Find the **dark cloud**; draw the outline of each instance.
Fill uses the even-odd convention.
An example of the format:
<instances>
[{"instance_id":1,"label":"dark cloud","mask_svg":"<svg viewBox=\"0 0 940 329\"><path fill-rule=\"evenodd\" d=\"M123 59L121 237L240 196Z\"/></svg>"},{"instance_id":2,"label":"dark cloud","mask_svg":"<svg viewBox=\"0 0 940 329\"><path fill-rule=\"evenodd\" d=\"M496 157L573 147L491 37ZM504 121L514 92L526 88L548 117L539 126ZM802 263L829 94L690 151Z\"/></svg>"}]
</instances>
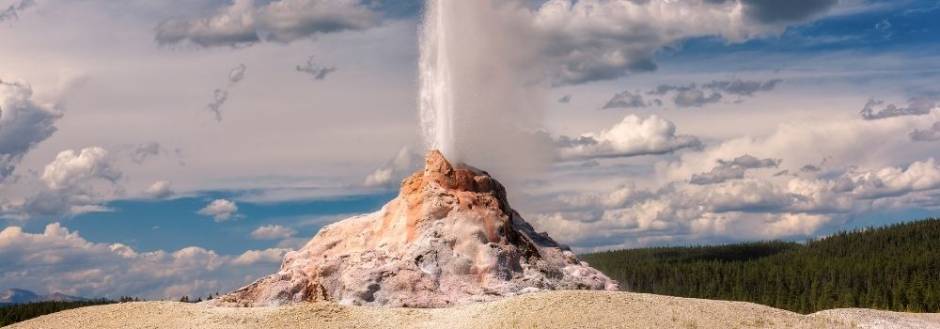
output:
<instances>
[{"instance_id":1,"label":"dark cloud","mask_svg":"<svg viewBox=\"0 0 940 329\"><path fill-rule=\"evenodd\" d=\"M328 75L337 70L335 67L329 67L320 65L315 62L315 56L310 56L307 61L304 65L297 65L295 69L299 72L305 73L310 75L316 80L324 80Z\"/></svg>"},{"instance_id":2,"label":"dark cloud","mask_svg":"<svg viewBox=\"0 0 940 329\"><path fill-rule=\"evenodd\" d=\"M694 83L686 85L677 85L663 84L646 92L647 95L662 96L673 94L672 100L675 105L681 107L699 107L720 102L725 99L727 94L742 97L754 97L756 93L771 91L784 81L780 79L774 79L762 81L734 79L732 80L714 80L700 86ZM635 105L629 107L646 107L636 105L661 105L661 101L657 99L643 103L640 95L625 92L615 96L611 101L620 100L623 105Z\"/></svg>"},{"instance_id":3,"label":"dark cloud","mask_svg":"<svg viewBox=\"0 0 940 329\"><path fill-rule=\"evenodd\" d=\"M178 148L169 148L157 142L152 141L130 145L123 145L118 147L117 153L122 160L127 159L136 164L142 164L147 161L154 158L163 157L175 160L181 165L183 165L183 161L182 150Z\"/></svg>"},{"instance_id":4,"label":"dark cloud","mask_svg":"<svg viewBox=\"0 0 940 329\"><path fill-rule=\"evenodd\" d=\"M936 107L936 103L931 100L925 98L911 99L907 107L900 107L894 104L889 104L885 105L885 102L881 100L871 99L864 106L860 113L865 120L874 120L900 116L917 115L925 115L930 113L930 111Z\"/></svg>"},{"instance_id":5,"label":"dark cloud","mask_svg":"<svg viewBox=\"0 0 940 329\"><path fill-rule=\"evenodd\" d=\"M936 141L940 141L940 122L936 122L930 127L926 129L919 129L915 130L910 133L910 137L913 141L930 142Z\"/></svg>"},{"instance_id":6,"label":"dark cloud","mask_svg":"<svg viewBox=\"0 0 940 329\"><path fill-rule=\"evenodd\" d=\"M32 89L27 85L0 81L0 182L12 174L16 166L25 154L38 144L48 138L56 132L55 122L61 117L61 113L49 108L44 107L32 101Z\"/></svg>"},{"instance_id":7,"label":"dark cloud","mask_svg":"<svg viewBox=\"0 0 940 329\"><path fill-rule=\"evenodd\" d=\"M570 103L572 98L571 95L565 95L563 96L557 100L558 102L559 103L566 104Z\"/></svg>"},{"instance_id":8,"label":"dark cloud","mask_svg":"<svg viewBox=\"0 0 940 329\"><path fill-rule=\"evenodd\" d=\"M185 166L183 151L179 147L171 148L156 142L151 141L137 144L129 144L119 146L116 151L117 157L122 160L128 160L136 164L142 164L150 160L159 158L174 161L181 166Z\"/></svg>"},{"instance_id":9,"label":"dark cloud","mask_svg":"<svg viewBox=\"0 0 940 329\"><path fill-rule=\"evenodd\" d=\"M71 204L67 194L49 190L44 190L27 198L25 203L20 210L26 218L41 217L55 217L67 214Z\"/></svg>"},{"instance_id":10,"label":"dark cloud","mask_svg":"<svg viewBox=\"0 0 940 329\"><path fill-rule=\"evenodd\" d=\"M805 173L809 173L818 172L822 170L821 168L815 165L809 164L802 166L800 170L800 171Z\"/></svg>"},{"instance_id":11,"label":"dark cloud","mask_svg":"<svg viewBox=\"0 0 940 329\"><path fill-rule=\"evenodd\" d=\"M578 166L581 168L595 168L600 166L602 164L596 160L589 160L583 162Z\"/></svg>"},{"instance_id":12,"label":"dark cloud","mask_svg":"<svg viewBox=\"0 0 940 329\"><path fill-rule=\"evenodd\" d=\"M595 145L599 143L595 138L587 136L573 137L564 136L560 136L553 140L556 147L566 148L580 146L586 146Z\"/></svg>"},{"instance_id":13,"label":"dark cloud","mask_svg":"<svg viewBox=\"0 0 940 329\"><path fill-rule=\"evenodd\" d=\"M700 107L721 101L723 95L717 92L708 92L695 88L696 89L683 90L678 92L673 99L676 105L682 107Z\"/></svg>"},{"instance_id":14,"label":"dark cloud","mask_svg":"<svg viewBox=\"0 0 940 329\"><path fill-rule=\"evenodd\" d=\"M654 89L647 92L646 94L662 96L671 93L676 93L673 97L673 102L676 106L683 107L700 107L708 104L720 102L723 97L719 92L713 91L705 90L693 83L688 85L659 85Z\"/></svg>"},{"instance_id":15,"label":"dark cloud","mask_svg":"<svg viewBox=\"0 0 940 329\"><path fill-rule=\"evenodd\" d=\"M264 2L257 4L250 0L235 0L232 4L217 11L213 16L184 19L173 19L165 21L155 28L155 39L158 44L167 45L189 42L202 47L231 46L235 47L249 45L262 41L272 41L286 43L320 34L371 28L378 24L380 15L358 0L280 0Z\"/></svg>"},{"instance_id":16,"label":"dark cloud","mask_svg":"<svg viewBox=\"0 0 940 329\"><path fill-rule=\"evenodd\" d=\"M227 101L229 96L229 89L241 82L245 77L247 67L244 63L239 65L231 69L228 76L228 83L226 87L213 90L213 99L207 106L210 112L212 112L216 121L221 122L223 118L222 107Z\"/></svg>"},{"instance_id":17,"label":"dark cloud","mask_svg":"<svg viewBox=\"0 0 940 329\"><path fill-rule=\"evenodd\" d=\"M229 78L229 84L236 84L244 79L247 68L245 64L240 64L234 68L230 71Z\"/></svg>"},{"instance_id":18,"label":"dark cloud","mask_svg":"<svg viewBox=\"0 0 940 329\"><path fill-rule=\"evenodd\" d=\"M21 12L35 5L35 1L31 0L21 0L11 4L6 8L0 12L0 22L8 20L18 19Z\"/></svg>"},{"instance_id":19,"label":"dark cloud","mask_svg":"<svg viewBox=\"0 0 940 329\"><path fill-rule=\"evenodd\" d=\"M577 1L537 1L528 3L535 7L536 35L528 40L539 40L545 44L544 52L550 59L552 82L556 85L580 84L593 81L616 79L633 73L654 71L658 68L654 60L661 49L691 38L702 37L716 37L735 42L781 33L785 26L804 23L825 13L836 4L838 0L705 0L659 1L636 0L626 1L581 0Z\"/></svg>"},{"instance_id":20,"label":"dark cloud","mask_svg":"<svg viewBox=\"0 0 940 329\"><path fill-rule=\"evenodd\" d=\"M131 160L134 162L139 164L142 163L149 158L160 155L162 151L162 148L160 144L155 142L149 142L136 145L131 152Z\"/></svg>"},{"instance_id":21,"label":"dark cloud","mask_svg":"<svg viewBox=\"0 0 940 329\"><path fill-rule=\"evenodd\" d=\"M213 93L213 99L207 106L210 111L214 114L214 117L217 122L221 122L223 118L221 109L223 105L227 102L228 96L228 91L220 89L215 89Z\"/></svg>"},{"instance_id":22,"label":"dark cloud","mask_svg":"<svg viewBox=\"0 0 940 329\"><path fill-rule=\"evenodd\" d=\"M774 0L740 0L745 7L745 13L753 19L761 23L768 24L773 24L802 22L820 15L824 13L838 3L838 0L790 0L786 1Z\"/></svg>"},{"instance_id":23,"label":"dark cloud","mask_svg":"<svg viewBox=\"0 0 940 329\"><path fill-rule=\"evenodd\" d=\"M726 93L741 96L753 96L756 92L765 91L770 91L776 88L776 86L784 81L781 79L774 79L766 81L756 81L735 79L731 80L720 81L716 80L703 85L704 88L712 89Z\"/></svg>"},{"instance_id":24,"label":"dark cloud","mask_svg":"<svg viewBox=\"0 0 940 329\"><path fill-rule=\"evenodd\" d=\"M751 169L772 168L778 167L782 160L778 159L759 159L750 155L743 155L730 161L718 160L718 165L709 172L693 175L690 181L691 184L700 185L707 185L720 183L731 180L744 178L746 171Z\"/></svg>"},{"instance_id":25,"label":"dark cloud","mask_svg":"<svg viewBox=\"0 0 940 329\"><path fill-rule=\"evenodd\" d=\"M252 44L259 41L257 33L250 29L234 26L228 29L211 29L207 28L199 29L195 27L193 22L172 20L161 23L156 29L156 33L155 40L162 45L176 44L188 41L196 45L203 47L226 46L237 47Z\"/></svg>"},{"instance_id":26,"label":"dark cloud","mask_svg":"<svg viewBox=\"0 0 940 329\"><path fill-rule=\"evenodd\" d=\"M613 96L603 107L603 109L624 108L642 108L650 106L659 106L663 103L657 99L646 101L641 94L631 92L627 90Z\"/></svg>"},{"instance_id":27,"label":"dark cloud","mask_svg":"<svg viewBox=\"0 0 940 329\"><path fill-rule=\"evenodd\" d=\"M663 84L658 86L654 89L647 92L647 94L652 95L656 95L660 96L665 95L673 91L682 91L692 89L697 87L693 84L686 86L671 85Z\"/></svg>"}]
</instances>

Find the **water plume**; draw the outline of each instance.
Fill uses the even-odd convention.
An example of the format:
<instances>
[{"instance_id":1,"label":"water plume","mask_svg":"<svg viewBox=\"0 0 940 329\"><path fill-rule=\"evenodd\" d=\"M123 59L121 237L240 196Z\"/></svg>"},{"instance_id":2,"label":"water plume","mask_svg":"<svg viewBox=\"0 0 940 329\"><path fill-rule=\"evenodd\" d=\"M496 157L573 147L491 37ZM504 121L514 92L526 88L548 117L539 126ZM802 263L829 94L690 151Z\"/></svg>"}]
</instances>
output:
<instances>
[{"instance_id":1,"label":"water plume","mask_svg":"<svg viewBox=\"0 0 940 329\"><path fill-rule=\"evenodd\" d=\"M422 132L428 148L441 150L451 161L472 163L506 177L529 171L544 164L549 152L544 152L534 131L541 128L544 93L546 89L539 77L535 51L539 49L527 35L531 13L523 1L506 1L478 0L472 1L428 0L420 40L420 89L419 101Z\"/></svg>"}]
</instances>

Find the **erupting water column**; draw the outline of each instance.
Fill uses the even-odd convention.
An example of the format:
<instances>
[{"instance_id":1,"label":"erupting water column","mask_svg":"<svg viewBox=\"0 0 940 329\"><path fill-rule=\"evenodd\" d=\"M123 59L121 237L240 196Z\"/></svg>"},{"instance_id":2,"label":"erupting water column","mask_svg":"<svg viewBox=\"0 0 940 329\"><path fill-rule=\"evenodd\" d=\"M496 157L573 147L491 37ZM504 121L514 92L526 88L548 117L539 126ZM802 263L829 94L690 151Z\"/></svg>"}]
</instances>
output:
<instances>
[{"instance_id":1,"label":"erupting water column","mask_svg":"<svg viewBox=\"0 0 940 329\"><path fill-rule=\"evenodd\" d=\"M543 71L536 56L542 49L537 38L532 38L532 11L525 6L526 1L484 0L427 0L420 40L420 81L419 104L421 129L427 148L440 150L450 161L457 163L472 163L502 177L514 177L506 180L511 186L514 179L537 172L551 155L540 135L532 132L542 130L541 119L545 89L541 77Z\"/></svg>"},{"instance_id":2,"label":"erupting water column","mask_svg":"<svg viewBox=\"0 0 940 329\"><path fill-rule=\"evenodd\" d=\"M440 150L445 156L452 157L456 156L454 103L454 76L452 75L447 34L447 16L451 14L445 4L448 0L428 0L426 7L425 19L420 42L420 91L419 100L421 124L423 136L429 148Z\"/></svg>"}]
</instances>

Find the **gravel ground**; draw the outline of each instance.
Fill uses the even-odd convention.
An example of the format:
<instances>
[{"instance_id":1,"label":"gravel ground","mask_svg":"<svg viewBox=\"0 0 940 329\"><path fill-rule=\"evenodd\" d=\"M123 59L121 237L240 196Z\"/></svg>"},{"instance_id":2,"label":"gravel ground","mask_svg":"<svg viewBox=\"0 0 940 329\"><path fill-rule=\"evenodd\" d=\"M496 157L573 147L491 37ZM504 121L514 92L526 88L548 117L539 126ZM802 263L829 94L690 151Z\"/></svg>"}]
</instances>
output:
<instances>
[{"instance_id":1,"label":"gravel ground","mask_svg":"<svg viewBox=\"0 0 940 329\"><path fill-rule=\"evenodd\" d=\"M814 317L820 317L832 319L847 323L861 329L892 329L921 328L925 329L940 328L940 313L919 314L917 313L904 313L852 308L850 309L837 309L818 312L810 315Z\"/></svg>"},{"instance_id":2,"label":"gravel ground","mask_svg":"<svg viewBox=\"0 0 940 329\"><path fill-rule=\"evenodd\" d=\"M467 305L444 309L415 309L342 306L330 303L317 303L273 308L227 308L169 302L130 303L82 308L45 316L8 327L12 329L39 328L45 329L66 328L72 329L97 328L394 328L701 328L940 328L940 314L912 314L856 309L829 310L806 316L787 311L749 303L706 300L620 292L581 292L569 291L532 294L485 303Z\"/></svg>"}]
</instances>

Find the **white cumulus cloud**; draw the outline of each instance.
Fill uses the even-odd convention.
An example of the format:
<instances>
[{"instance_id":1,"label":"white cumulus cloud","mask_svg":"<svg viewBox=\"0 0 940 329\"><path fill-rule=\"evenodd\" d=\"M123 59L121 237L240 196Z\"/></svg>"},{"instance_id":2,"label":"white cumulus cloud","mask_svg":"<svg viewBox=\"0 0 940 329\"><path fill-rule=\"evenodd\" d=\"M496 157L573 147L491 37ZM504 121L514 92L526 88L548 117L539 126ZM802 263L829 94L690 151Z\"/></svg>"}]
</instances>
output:
<instances>
[{"instance_id":1,"label":"white cumulus cloud","mask_svg":"<svg viewBox=\"0 0 940 329\"><path fill-rule=\"evenodd\" d=\"M198 247L188 247L170 252L161 250L141 252L121 243L96 243L88 241L77 232L70 231L57 222L46 226L44 231L39 233L29 233L16 226L7 227L0 232L0 282L5 286L19 287L40 291L54 291L79 296L116 298L120 296L136 296L148 298L178 298L183 295L202 296L219 291L227 291L248 283L246 278L254 278L270 272L286 250L274 249L259 251L250 250L237 257L220 255L213 251Z\"/></svg>"},{"instance_id":2,"label":"white cumulus cloud","mask_svg":"<svg viewBox=\"0 0 940 329\"><path fill-rule=\"evenodd\" d=\"M161 199L169 197L174 193L171 186L170 182L164 180L160 180L155 182L148 187L144 192L149 196L157 199Z\"/></svg>"},{"instance_id":3,"label":"white cumulus cloud","mask_svg":"<svg viewBox=\"0 0 940 329\"><path fill-rule=\"evenodd\" d=\"M290 251L289 249L277 248L270 248L272 249L258 250L250 250L233 259L231 263L235 265L246 266L260 264L279 264L283 259L286 253Z\"/></svg>"},{"instance_id":4,"label":"white cumulus cloud","mask_svg":"<svg viewBox=\"0 0 940 329\"><path fill-rule=\"evenodd\" d=\"M558 142L559 146L558 151L562 159L583 158L627 157L634 156L670 153L685 148L699 148L702 144L700 140L693 136L677 134L675 125L669 121L654 115L645 118L635 115L628 115L620 122L610 128L597 133L586 133L574 139L570 138L563 138Z\"/></svg>"},{"instance_id":5,"label":"white cumulus cloud","mask_svg":"<svg viewBox=\"0 0 940 329\"><path fill-rule=\"evenodd\" d=\"M77 152L73 150L62 151L56 156L55 160L47 165L44 170L41 178L51 190L61 190L75 185L83 181L91 179L102 179L113 182L117 180L121 177L121 173L118 169L114 167L109 157L108 151L100 147L89 147Z\"/></svg>"},{"instance_id":6,"label":"white cumulus cloud","mask_svg":"<svg viewBox=\"0 0 940 329\"><path fill-rule=\"evenodd\" d=\"M413 171L416 170L421 163L421 157L415 153L408 147L402 147L394 158L381 167L369 174L365 179L363 184L369 187L386 186L392 184L396 184Z\"/></svg>"},{"instance_id":7,"label":"white cumulus cloud","mask_svg":"<svg viewBox=\"0 0 940 329\"><path fill-rule=\"evenodd\" d=\"M250 235L252 239L261 240L272 240L285 239L290 238L297 234L296 230L286 227L279 225L264 225L254 230Z\"/></svg>"},{"instance_id":8,"label":"white cumulus cloud","mask_svg":"<svg viewBox=\"0 0 940 329\"><path fill-rule=\"evenodd\" d=\"M940 205L940 163L920 150L929 150L929 144L912 142L907 134L913 129L938 119L939 113L929 113L922 116L901 116L887 120L867 120L860 118L838 121L787 122L769 133L719 141L698 151L683 152L677 156L658 160L649 176L633 175L620 179L624 183L617 186L586 185L582 191L551 190L534 204L535 211L527 217L538 228L579 249L586 250L682 243L687 240L705 243L761 239L806 238L833 231L860 215L876 210L935 209ZM571 145L593 145L601 134L592 134L588 141L568 140ZM574 180L554 182L578 187L584 175ZM606 180L619 180L601 175Z\"/></svg>"},{"instance_id":9,"label":"white cumulus cloud","mask_svg":"<svg viewBox=\"0 0 940 329\"><path fill-rule=\"evenodd\" d=\"M198 214L212 217L217 222L223 222L234 218L237 214L238 208L235 202L224 199L218 199L213 201L199 211Z\"/></svg>"}]
</instances>

